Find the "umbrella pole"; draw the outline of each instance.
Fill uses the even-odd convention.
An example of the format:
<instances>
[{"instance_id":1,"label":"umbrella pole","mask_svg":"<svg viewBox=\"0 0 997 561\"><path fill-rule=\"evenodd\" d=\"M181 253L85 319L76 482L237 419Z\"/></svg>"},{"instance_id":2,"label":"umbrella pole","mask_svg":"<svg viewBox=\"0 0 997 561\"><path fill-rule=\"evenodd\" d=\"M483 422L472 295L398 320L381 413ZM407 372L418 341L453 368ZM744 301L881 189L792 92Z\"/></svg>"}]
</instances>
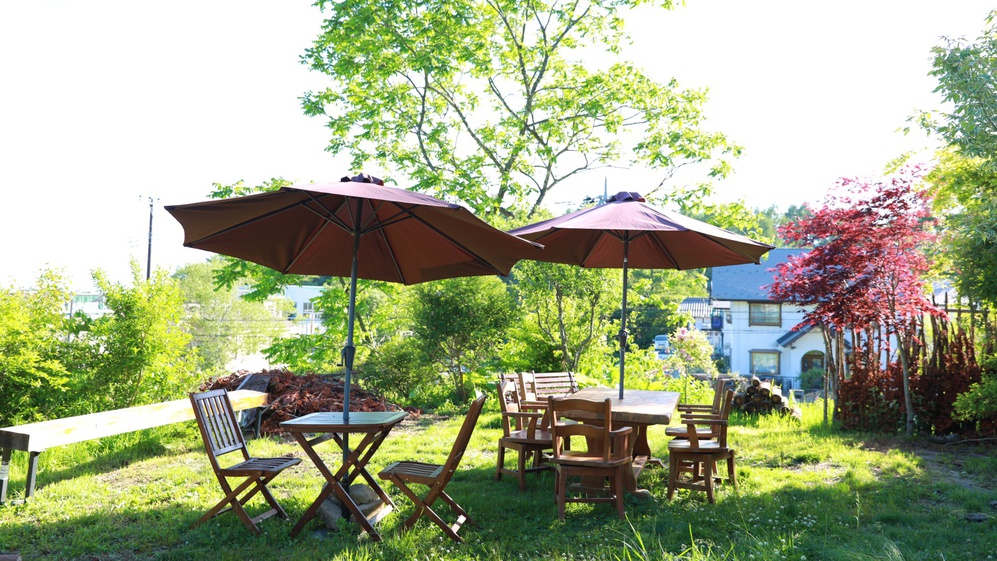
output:
<instances>
[{"instance_id":1,"label":"umbrella pole","mask_svg":"<svg viewBox=\"0 0 997 561\"><path fill-rule=\"evenodd\" d=\"M360 227L362 206L358 199L357 208L356 228L354 232L354 244L351 271L348 311L347 336L346 345L342 352L345 372L344 385L343 413L344 423L349 423L351 378L356 350L354 341L355 304L356 300L358 269L358 255L361 236ZM349 432L342 434L343 444L343 460L345 464L349 455ZM349 473L344 476L344 485L349 486Z\"/></svg>"},{"instance_id":2,"label":"umbrella pole","mask_svg":"<svg viewBox=\"0 0 997 561\"><path fill-rule=\"evenodd\" d=\"M628 253L629 239L624 239L623 266L623 288L621 318L621 327L618 334L618 338L620 343L620 361L619 384L619 399L624 400L624 383L625 361L625 353L628 334L626 327L627 315L628 272Z\"/></svg>"}]
</instances>

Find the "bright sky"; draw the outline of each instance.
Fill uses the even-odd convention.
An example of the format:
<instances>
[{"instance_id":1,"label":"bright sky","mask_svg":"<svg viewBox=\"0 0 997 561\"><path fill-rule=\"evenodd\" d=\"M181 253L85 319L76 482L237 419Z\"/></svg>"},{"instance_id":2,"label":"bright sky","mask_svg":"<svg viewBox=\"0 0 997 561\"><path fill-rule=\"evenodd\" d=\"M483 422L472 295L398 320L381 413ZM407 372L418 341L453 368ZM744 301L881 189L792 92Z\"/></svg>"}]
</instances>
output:
<instances>
[{"instance_id":1,"label":"bright sky","mask_svg":"<svg viewBox=\"0 0 997 561\"><path fill-rule=\"evenodd\" d=\"M0 3L0 180L5 183L0 204L0 237L4 244L0 286L30 286L43 266L63 269L75 290L88 288L91 269L102 268L115 280L127 282L130 255L145 269L149 236L149 197L154 198L152 264L172 271L178 264L205 259L208 253L182 248L182 229L161 206L203 200L214 182L254 184L278 176L297 181L332 181L355 171L323 151L327 137L321 120L303 117L297 98L305 91L325 86L326 78L298 64L298 57L318 33L322 14L303 1L225 0L175 2L11 0ZM673 12L642 11L627 22L636 45L626 54L662 82L674 76L682 86L711 89L706 109L712 127L746 148L733 177L717 186L724 200L743 199L754 208L818 202L837 177L877 174L888 160L927 143L923 136L905 137L896 131L916 109L938 107L929 76L931 47L940 44L939 36L979 36L992 3L979 0L843 0L833 4L785 0L688 0L688 5ZM659 179L645 174L618 172L608 175L610 193ZM607 173L593 172L577 196L554 193L553 201L601 192Z\"/></svg>"}]
</instances>

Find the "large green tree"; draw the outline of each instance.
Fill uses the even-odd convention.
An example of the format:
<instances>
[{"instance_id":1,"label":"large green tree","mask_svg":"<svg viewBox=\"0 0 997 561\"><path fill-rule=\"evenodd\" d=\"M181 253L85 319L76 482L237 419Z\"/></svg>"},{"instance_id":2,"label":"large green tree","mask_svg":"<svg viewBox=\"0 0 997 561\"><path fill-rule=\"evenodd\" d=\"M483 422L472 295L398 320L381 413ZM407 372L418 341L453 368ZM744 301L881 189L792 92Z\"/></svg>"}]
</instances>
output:
<instances>
[{"instance_id":1,"label":"large green tree","mask_svg":"<svg viewBox=\"0 0 997 561\"><path fill-rule=\"evenodd\" d=\"M504 283L495 276L448 279L421 284L414 287L414 303L412 307L413 328L425 356L442 367L449 376L459 399L466 402L465 373L477 369L487 362L497 358L498 346L517 315L514 302Z\"/></svg>"},{"instance_id":2,"label":"large green tree","mask_svg":"<svg viewBox=\"0 0 997 561\"><path fill-rule=\"evenodd\" d=\"M994 20L996 12L990 12L981 35L974 40L963 38L943 38L943 43L933 49L933 66L930 74L939 81L936 90L947 103L948 109L933 113L921 112L920 124L929 131L938 135L948 147L939 154L938 165L927 180L935 186L935 211L947 217L944 241L954 277L961 294L975 301L997 305L997 284L991 274L995 265L994 252L997 247L997 125L997 25Z\"/></svg>"},{"instance_id":3,"label":"large green tree","mask_svg":"<svg viewBox=\"0 0 997 561\"><path fill-rule=\"evenodd\" d=\"M541 1L537 0L358 0L347 2L319 0L316 4L329 14L322 31L302 60L313 69L328 74L333 81L327 89L305 93L303 104L306 114L324 117L331 132L328 151L349 154L356 170L376 161L393 176L430 193L458 199L485 216L517 207L532 215L558 185L586 171L607 166L635 166L655 170L664 185L679 167L703 163L705 175L724 176L730 168L726 159L740 151L721 135L703 129L705 91L681 89L675 81L657 83L639 68L619 59L620 47L628 40L623 28L623 15L642 0ZM672 0L657 0L651 3L671 9Z\"/></svg>"}]
</instances>

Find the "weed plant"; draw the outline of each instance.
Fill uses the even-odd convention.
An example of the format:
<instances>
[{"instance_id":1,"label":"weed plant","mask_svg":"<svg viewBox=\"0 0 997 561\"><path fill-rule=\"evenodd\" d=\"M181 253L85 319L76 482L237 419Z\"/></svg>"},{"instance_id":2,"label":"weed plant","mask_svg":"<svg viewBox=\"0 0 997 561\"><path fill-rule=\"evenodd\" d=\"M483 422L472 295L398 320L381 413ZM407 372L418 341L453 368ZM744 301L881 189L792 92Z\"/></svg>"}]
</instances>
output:
<instances>
[{"instance_id":1,"label":"weed plant","mask_svg":"<svg viewBox=\"0 0 997 561\"><path fill-rule=\"evenodd\" d=\"M638 481L651 498L627 497L627 520L620 521L606 504L568 504L566 522L557 521L551 472L528 477L528 491L519 493L514 477L495 481L496 442L502 429L493 399L477 426L458 473L446 490L480 522L480 529L466 523L461 532L467 543L454 545L424 518L410 533L399 532L413 506L396 489L386 486L397 506L378 526L385 540L376 544L349 522L334 531L323 530L318 519L293 539L288 532L322 487L322 477L293 441L269 438L250 440L251 453L262 456L293 454L305 460L273 481L270 486L291 516L289 520L270 519L261 523L262 537L251 534L231 512L192 529L192 524L222 496L192 422L47 451L41 455L37 494L25 504L0 506L0 552L19 551L25 560L246 560L250 559L355 560L644 560L983 560L997 558L996 450L983 444L936 445L905 438L841 433L821 424L822 404L805 404L802 422L777 416L732 418L731 441L737 452L739 490L720 485L716 504L707 504L704 494L680 490L672 501L666 500L667 468L649 467ZM409 459L443 463L462 419L425 416L396 427L368 467L373 474L394 460ZM11 499L23 492L25 457L17 452L11 468ZM663 427L652 427L649 438L655 455L665 458L668 450ZM331 442L320 447L329 465L338 465L339 450ZM258 497L249 504L250 514L262 513L265 504ZM450 511L440 503L438 513L450 521Z\"/></svg>"}]
</instances>

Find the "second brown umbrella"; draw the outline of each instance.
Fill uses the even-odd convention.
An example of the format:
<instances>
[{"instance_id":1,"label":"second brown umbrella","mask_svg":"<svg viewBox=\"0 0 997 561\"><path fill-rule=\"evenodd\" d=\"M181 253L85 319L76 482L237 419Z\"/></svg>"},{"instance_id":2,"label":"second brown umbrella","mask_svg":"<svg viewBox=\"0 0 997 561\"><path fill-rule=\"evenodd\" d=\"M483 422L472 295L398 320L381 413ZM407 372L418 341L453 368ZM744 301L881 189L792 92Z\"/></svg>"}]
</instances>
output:
<instances>
[{"instance_id":1,"label":"second brown umbrella","mask_svg":"<svg viewBox=\"0 0 997 561\"><path fill-rule=\"evenodd\" d=\"M623 285L621 327L618 335L620 348L619 398L624 399L625 348L628 335L626 328L628 271L629 267L648 269L692 269L752 263L756 263L772 246L691 218L650 206L638 193L620 192L602 204L512 230L511 234L543 244L544 249L528 259L597 268L623 268Z\"/></svg>"},{"instance_id":2,"label":"second brown umbrella","mask_svg":"<svg viewBox=\"0 0 997 561\"><path fill-rule=\"evenodd\" d=\"M507 275L517 261L538 251L541 246L494 228L464 208L420 193L384 186L383 180L363 174L334 183L298 185L248 196L165 207L184 227L184 245L251 261L285 273L350 277L347 340L342 354L345 368L344 419L349 418L351 376L355 353L353 337L357 278L387 281L409 285L437 279L484 275Z\"/></svg>"}]
</instances>

